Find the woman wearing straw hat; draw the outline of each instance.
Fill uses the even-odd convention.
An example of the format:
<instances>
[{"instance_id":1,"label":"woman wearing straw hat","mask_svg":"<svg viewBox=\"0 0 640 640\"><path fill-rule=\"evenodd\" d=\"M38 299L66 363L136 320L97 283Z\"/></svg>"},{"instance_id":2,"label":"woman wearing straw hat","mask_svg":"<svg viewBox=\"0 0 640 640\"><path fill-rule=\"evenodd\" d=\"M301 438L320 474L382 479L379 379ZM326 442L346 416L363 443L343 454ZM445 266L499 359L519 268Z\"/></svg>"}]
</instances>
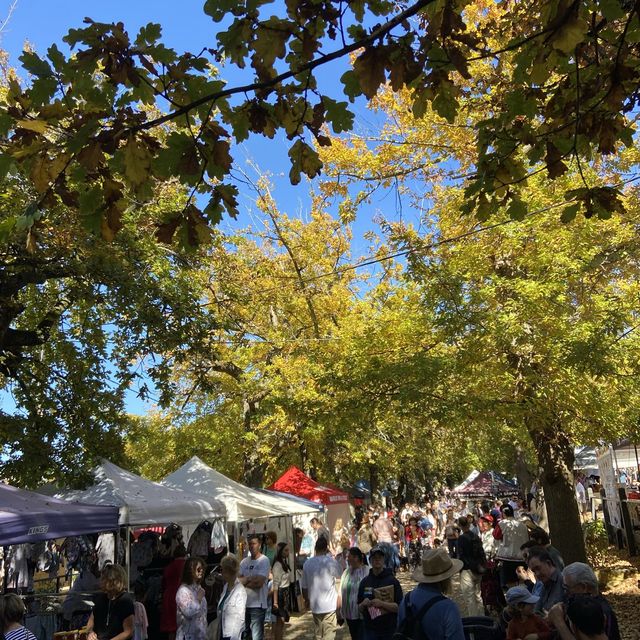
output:
<instances>
[{"instance_id":1,"label":"woman wearing straw hat","mask_svg":"<svg viewBox=\"0 0 640 640\"><path fill-rule=\"evenodd\" d=\"M420 584L403 598L398 613L398 629L402 630L407 616L407 605L410 604L416 620L420 620L420 625L426 637L430 640L465 640L462 621L458 606L443 594L450 592L451 578L461 570L463 565L462 561L450 557L444 548L426 550L422 559L422 564L412 574L413 579Z\"/></svg>"}]
</instances>

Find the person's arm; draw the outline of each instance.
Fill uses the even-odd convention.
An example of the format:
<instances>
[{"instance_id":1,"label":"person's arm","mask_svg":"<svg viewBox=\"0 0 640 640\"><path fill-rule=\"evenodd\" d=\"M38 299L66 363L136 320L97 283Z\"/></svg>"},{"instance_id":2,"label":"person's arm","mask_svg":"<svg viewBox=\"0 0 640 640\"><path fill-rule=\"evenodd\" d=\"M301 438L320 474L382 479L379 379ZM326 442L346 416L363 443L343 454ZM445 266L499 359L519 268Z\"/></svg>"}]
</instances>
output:
<instances>
[{"instance_id":1,"label":"person's arm","mask_svg":"<svg viewBox=\"0 0 640 640\"><path fill-rule=\"evenodd\" d=\"M94 627L94 616L92 611L89 618L86 626L87 634L87 640L97 640L97 636L95 632L93 631Z\"/></svg>"},{"instance_id":2,"label":"person's arm","mask_svg":"<svg viewBox=\"0 0 640 640\"><path fill-rule=\"evenodd\" d=\"M134 631L134 615L130 615L122 621L123 630L121 633L113 637L111 640L127 640L133 637Z\"/></svg>"},{"instance_id":3,"label":"person's arm","mask_svg":"<svg viewBox=\"0 0 640 640\"><path fill-rule=\"evenodd\" d=\"M273 607L277 609L278 607L278 594L280 586L284 571L282 566L279 562L274 565L272 572L272 578L273 600Z\"/></svg>"},{"instance_id":4,"label":"person's arm","mask_svg":"<svg viewBox=\"0 0 640 640\"><path fill-rule=\"evenodd\" d=\"M370 603L370 601L368 598L364 598L364 580L362 580L359 585L358 592L358 597L357 599L359 611L363 612Z\"/></svg>"},{"instance_id":5,"label":"person's arm","mask_svg":"<svg viewBox=\"0 0 640 640\"><path fill-rule=\"evenodd\" d=\"M547 615L546 620L555 627L560 640L575 640L575 637L567 625L565 618L565 609L563 603L558 603L552 606Z\"/></svg>"}]
</instances>

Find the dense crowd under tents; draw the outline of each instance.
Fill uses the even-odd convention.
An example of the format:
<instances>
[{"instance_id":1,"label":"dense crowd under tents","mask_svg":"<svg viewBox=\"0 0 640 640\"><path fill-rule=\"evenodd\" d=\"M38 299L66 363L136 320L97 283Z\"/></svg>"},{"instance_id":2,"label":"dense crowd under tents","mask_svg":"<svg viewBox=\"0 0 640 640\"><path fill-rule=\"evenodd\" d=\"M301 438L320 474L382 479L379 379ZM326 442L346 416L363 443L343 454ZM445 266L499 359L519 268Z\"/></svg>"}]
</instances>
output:
<instances>
[{"instance_id":1,"label":"dense crowd under tents","mask_svg":"<svg viewBox=\"0 0 640 640\"><path fill-rule=\"evenodd\" d=\"M463 533L453 521L468 515L480 536L482 519L492 514L497 527L501 505L509 503L528 520L528 529L540 529L541 519L524 502L513 502L520 491L516 483L495 471L473 471L461 484L443 494L440 500L396 509L371 503L371 491L364 480L352 491L314 480L293 466L266 489L250 488L229 478L194 457L158 483L147 480L104 460L94 471L94 483L83 491L61 490L53 497L0 484L0 575L4 592L18 594L28 606L24 622L38 640L51 640L53 633L85 626L91 612L92 596L100 587L97 574L110 565L125 566L128 589L144 595L146 638L167 637L163 625L167 568L178 559L180 547L187 556L202 558L206 569L206 621L215 620L222 591L219 566L230 551L240 558L248 557L251 537L259 536L263 551L273 565L277 542L292 551L286 608L293 610L305 608L301 580L306 560L314 556L318 538L326 536L331 553L343 571L349 572L349 549L358 548L368 557L374 547L361 536L369 521L393 523L398 549L385 548L385 562L393 571L418 568L425 552L442 546L454 558L458 548L451 542ZM628 470L619 468L614 460L616 480L622 481ZM377 549L385 545L378 535Z\"/></svg>"}]
</instances>

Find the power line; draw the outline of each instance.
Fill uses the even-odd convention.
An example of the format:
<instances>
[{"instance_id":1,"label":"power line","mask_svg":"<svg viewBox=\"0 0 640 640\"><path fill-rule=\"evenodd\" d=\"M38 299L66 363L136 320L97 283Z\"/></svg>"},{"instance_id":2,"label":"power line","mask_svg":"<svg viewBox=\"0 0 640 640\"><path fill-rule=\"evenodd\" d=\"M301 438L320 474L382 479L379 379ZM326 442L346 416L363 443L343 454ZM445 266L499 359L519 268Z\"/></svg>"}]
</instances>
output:
<instances>
[{"instance_id":1,"label":"power line","mask_svg":"<svg viewBox=\"0 0 640 640\"><path fill-rule=\"evenodd\" d=\"M500 222L470 230L458 235L436 241L420 247L415 247L369 259L356 263L349 264L326 272L300 279L296 276L272 276L277 279L297 281L302 285L332 276L339 275L365 267L370 266L412 254L417 254L476 235L480 233L504 226L521 220L509 219ZM541 208L527 214L528 218L557 208L566 206L575 200L563 200ZM640 176L637 175L616 185L618 188L639 180ZM269 293L281 289L275 286L261 290L261 294Z\"/></svg>"}]
</instances>

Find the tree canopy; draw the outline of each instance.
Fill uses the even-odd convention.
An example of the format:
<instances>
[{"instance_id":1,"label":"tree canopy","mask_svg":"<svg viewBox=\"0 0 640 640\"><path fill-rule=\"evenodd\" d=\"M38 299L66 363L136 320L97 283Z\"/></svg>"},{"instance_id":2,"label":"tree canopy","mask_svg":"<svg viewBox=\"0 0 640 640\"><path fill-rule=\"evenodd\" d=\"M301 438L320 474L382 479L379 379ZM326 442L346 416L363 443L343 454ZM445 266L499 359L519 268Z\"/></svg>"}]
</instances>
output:
<instances>
[{"instance_id":1,"label":"tree canopy","mask_svg":"<svg viewBox=\"0 0 640 640\"><path fill-rule=\"evenodd\" d=\"M0 135L5 135L0 170L17 172L32 183L35 193L25 207L3 223L2 235L34 225L46 211L63 201L77 219L109 240L120 228L129 197L148 202L156 183L175 179L190 190L183 207L160 212L153 218L158 238L169 243L177 232L185 245L203 242L223 214L237 216L237 187L230 179L233 145L256 133L273 139L280 131L290 140L291 182L318 175L323 165L318 150L330 144L328 125L336 134L352 129L355 115L349 104L363 96L371 100L385 86L409 92L407 108L418 118L430 108L449 122L474 120L473 153L468 170L459 176L466 180L464 210L483 220L507 203L511 217L522 218L526 209L521 190L531 174L544 170L551 180L563 175L573 159L581 172L593 159L618 152L622 145L633 146L639 81L640 18L637 3L618 0L507 1L423 0L401 5L387 0L326 1L289 0L281 5L268 0L206 1L203 12L219 26L215 44L196 52L177 52L161 43L161 25L150 23L131 37L123 23L97 23L88 18L84 27L72 28L64 39L70 53L53 43L45 56L26 50L20 60L32 79L25 87L12 77L0 113ZM617 185L607 184L568 194L577 206L563 214L565 221L576 215L607 217L625 209ZM341 89L330 96L317 79L318 68L349 57L349 67L341 77ZM227 86L224 80L225 64L246 71L246 84ZM479 110L485 114L481 122L472 115Z\"/></svg>"}]
</instances>

